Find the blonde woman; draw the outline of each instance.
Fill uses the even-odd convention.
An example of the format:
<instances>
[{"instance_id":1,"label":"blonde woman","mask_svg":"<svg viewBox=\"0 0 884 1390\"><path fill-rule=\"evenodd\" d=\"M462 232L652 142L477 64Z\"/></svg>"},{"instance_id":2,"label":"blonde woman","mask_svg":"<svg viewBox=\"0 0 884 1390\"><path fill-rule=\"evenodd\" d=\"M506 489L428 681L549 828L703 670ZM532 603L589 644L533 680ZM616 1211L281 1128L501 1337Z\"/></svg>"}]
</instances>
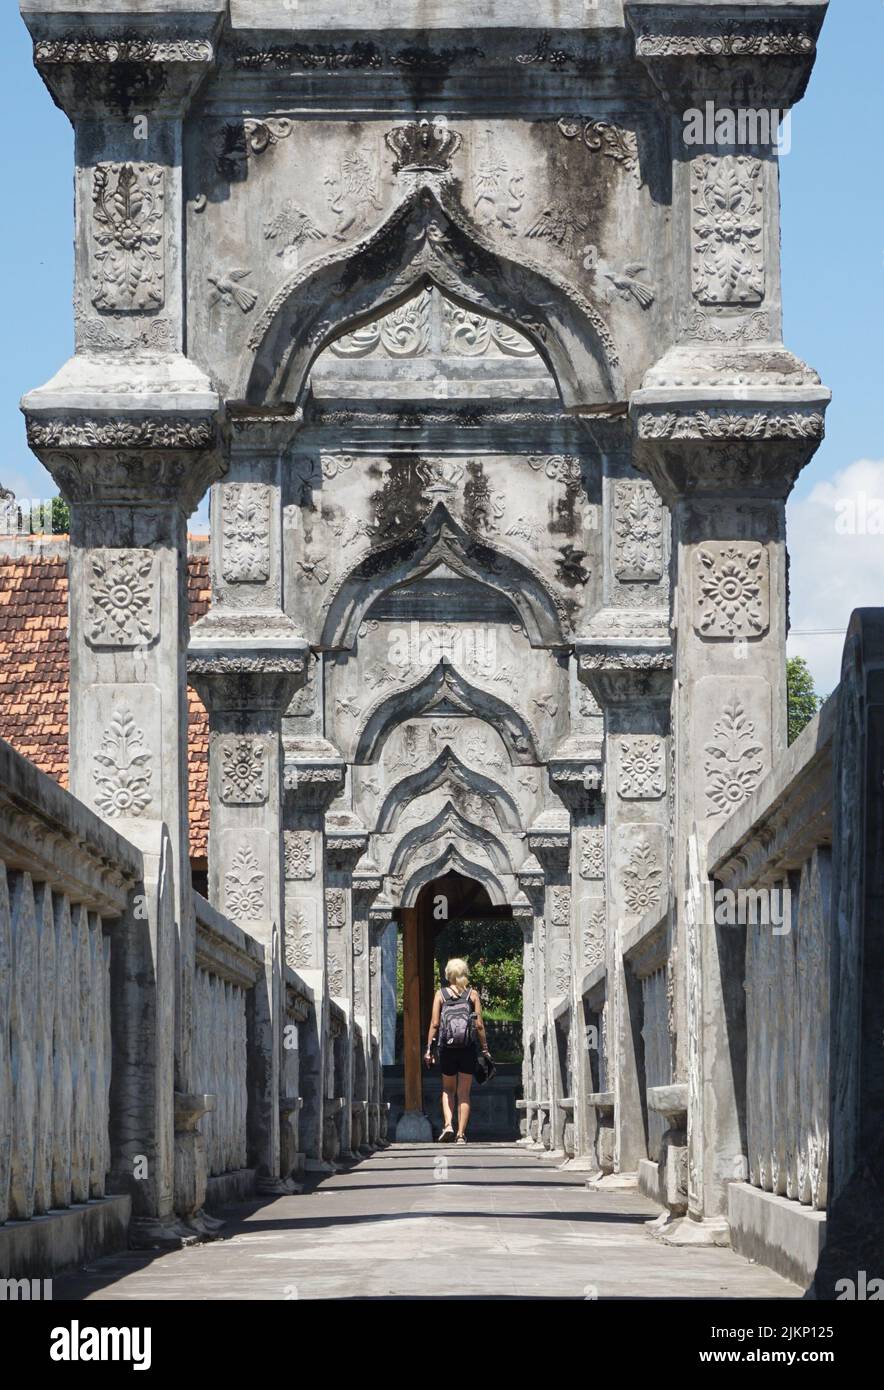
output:
<instances>
[{"instance_id":1,"label":"blonde woman","mask_svg":"<svg viewBox=\"0 0 884 1390\"><path fill-rule=\"evenodd\" d=\"M428 1034L425 1063L432 1064L432 1045L438 1034L442 1082L442 1102L443 1128L438 1142L466 1143L465 1133L470 1113L470 1093L477 1057L477 1037L485 1056L489 1056L487 1041L478 992L470 986L467 963L459 958L450 959L445 968L446 987L436 992ZM457 1104L457 1134L453 1133L455 1099Z\"/></svg>"}]
</instances>

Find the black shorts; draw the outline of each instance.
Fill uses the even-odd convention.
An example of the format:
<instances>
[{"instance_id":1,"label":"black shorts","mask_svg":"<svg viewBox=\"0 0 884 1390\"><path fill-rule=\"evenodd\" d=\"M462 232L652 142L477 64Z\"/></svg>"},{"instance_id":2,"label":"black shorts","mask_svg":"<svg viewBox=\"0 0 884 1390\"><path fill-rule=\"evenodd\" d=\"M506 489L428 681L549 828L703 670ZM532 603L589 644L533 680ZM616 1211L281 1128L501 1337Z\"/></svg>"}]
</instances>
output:
<instances>
[{"instance_id":1,"label":"black shorts","mask_svg":"<svg viewBox=\"0 0 884 1390\"><path fill-rule=\"evenodd\" d=\"M461 1073L473 1075L475 1068L477 1055L475 1045L461 1047L440 1048L440 1062L442 1075L448 1077Z\"/></svg>"}]
</instances>

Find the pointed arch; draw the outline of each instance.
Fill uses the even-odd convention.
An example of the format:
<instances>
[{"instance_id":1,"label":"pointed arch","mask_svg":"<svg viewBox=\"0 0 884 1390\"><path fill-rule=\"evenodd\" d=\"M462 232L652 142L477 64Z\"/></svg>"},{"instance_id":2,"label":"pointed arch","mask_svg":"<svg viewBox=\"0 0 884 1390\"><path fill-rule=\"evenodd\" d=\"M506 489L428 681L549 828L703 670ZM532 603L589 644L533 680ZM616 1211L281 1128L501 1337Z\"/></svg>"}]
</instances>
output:
<instances>
[{"instance_id":1,"label":"pointed arch","mask_svg":"<svg viewBox=\"0 0 884 1390\"><path fill-rule=\"evenodd\" d=\"M476 717L489 723L503 739L513 764L536 764L540 762L536 732L530 722L499 697L471 684L444 658L422 679L406 690L397 691L380 701L366 720L358 739L353 760L358 765L377 761L382 747L393 728L412 717L433 712Z\"/></svg>"},{"instance_id":2,"label":"pointed arch","mask_svg":"<svg viewBox=\"0 0 884 1390\"><path fill-rule=\"evenodd\" d=\"M320 645L325 649L352 648L367 611L383 592L426 576L443 563L459 574L503 595L517 611L532 647L565 646L563 604L537 573L498 546L476 538L454 519L445 504L438 501L421 524L403 537L365 553L339 583L329 603Z\"/></svg>"},{"instance_id":3,"label":"pointed arch","mask_svg":"<svg viewBox=\"0 0 884 1390\"><path fill-rule=\"evenodd\" d=\"M401 894L400 903L401 907L412 907L416 905L418 894L425 884L449 871L459 872L462 876L476 880L486 889L493 906L505 906L509 898L500 879L491 867L469 859L454 843L449 843L441 852L438 858L424 865L418 866L407 879Z\"/></svg>"},{"instance_id":4,"label":"pointed arch","mask_svg":"<svg viewBox=\"0 0 884 1390\"><path fill-rule=\"evenodd\" d=\"M491 831L467 819L450 801L426 823L408 829L396 845L391 855L389 872L394 875L400 874L409 857L418 847L435 839L454 839L478 844L498 872L511 875L513 871L511 860L504 845Z\"/></svg>"},{"instance_id":5,"label":"pointed arch","mask_svg":"<svg viewBox=\"0 0 884 1390\"><path fill-rule=\"evenodd\" d=\"M624 398L618 353L609 328L598 309L569 282L530 260L507 258L468 221L449 191L440 194L426 185L415 189L379 227L361 241L316 260L284 283L255 325L240 372L241 395L253 406L301 399L313 360L331 341L407 301L421 288L432 285L468 310L499 319L531 340L551 371L565 408L573 411Z\"/></svg>"},{"instance_id":6,"label":"pointed arch","mask_svg":"<svg viewBox=\"0 0 884 1390\"><path fill-rule=\"evenodd\" d=\"M384 833L394 830L405 805L449 782L479 795L491 803L501 829L506 832L521 833L524 828L517 802L499 782L472 769L462 762L450 745L446 744L436 758L424 768L403 778L387 793L378 814L376 828L377 832Z\"/></svg>"}]
</instances>

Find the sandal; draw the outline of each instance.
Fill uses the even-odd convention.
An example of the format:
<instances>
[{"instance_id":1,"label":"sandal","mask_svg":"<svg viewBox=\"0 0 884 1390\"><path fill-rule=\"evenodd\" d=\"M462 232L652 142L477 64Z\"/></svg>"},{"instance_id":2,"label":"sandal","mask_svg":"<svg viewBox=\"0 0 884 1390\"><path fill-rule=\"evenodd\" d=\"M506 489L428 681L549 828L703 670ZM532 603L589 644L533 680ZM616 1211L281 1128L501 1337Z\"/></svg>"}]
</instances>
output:
<instances>
[{"instance_id":1,"label":"sandal","mask_svg":"<svg viewBox=\"0 0 884 1390\"><path fill-rule=\"evenodd\" d=\"M456 1137L456 1143L464 1145L467 1143L466 1135L461 1134Z\"/></svg>"},{"instance_id":2,"label":"sandal","mask_svg":"<svg viewBox=\"0 0 884 1390\"><path fill-rule=\"evenodd\" d=\"M448 1126L443 1129L438 1138L437 1142L442 1143L447 1143L454 1142L455 1138L454 1132L451 1126Z\"/></svg>"}]
</instances>

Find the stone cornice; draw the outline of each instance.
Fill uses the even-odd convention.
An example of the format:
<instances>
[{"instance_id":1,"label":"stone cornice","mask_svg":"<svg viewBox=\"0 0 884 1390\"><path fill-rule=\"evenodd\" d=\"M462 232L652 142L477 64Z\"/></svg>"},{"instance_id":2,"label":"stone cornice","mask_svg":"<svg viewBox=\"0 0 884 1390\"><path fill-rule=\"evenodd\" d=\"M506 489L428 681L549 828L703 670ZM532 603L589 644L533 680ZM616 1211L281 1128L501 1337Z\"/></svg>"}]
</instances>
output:
<instances>
[{"instance_id":1,"label":"stone cornice","mask_svg":"<svg viewBox=\"0 0 884 1390\"><path fill-rule=\"evenodd\" d=\"M34 63L55 101L73 119L82 114L127 117L133 112L152 112L161 116L182 115L215 61L217 36L227 7L226 0L185 0L164 12L153 5L149 14L128 6L112 9L100 3L90 4L88 14L72 0L22 0L21 14L32 36Z\"/></svg>"},{"instance_id":2,"label":"stone cornice","mask_svg":"<svg viewBox=\"0 0 884 1390\"><path fill-rule=\"evenodd\" d=\"M625 15L635 37L635 54L671 108L679 113L709 97L732 106L759 105L782 108L791 106L803 96L815 59L817 40L827 7L827 0L781 3L776 0L752 0L738 4L712 0L700 4L695 0L626 0Z\"/></svg>"}]
</instances>

